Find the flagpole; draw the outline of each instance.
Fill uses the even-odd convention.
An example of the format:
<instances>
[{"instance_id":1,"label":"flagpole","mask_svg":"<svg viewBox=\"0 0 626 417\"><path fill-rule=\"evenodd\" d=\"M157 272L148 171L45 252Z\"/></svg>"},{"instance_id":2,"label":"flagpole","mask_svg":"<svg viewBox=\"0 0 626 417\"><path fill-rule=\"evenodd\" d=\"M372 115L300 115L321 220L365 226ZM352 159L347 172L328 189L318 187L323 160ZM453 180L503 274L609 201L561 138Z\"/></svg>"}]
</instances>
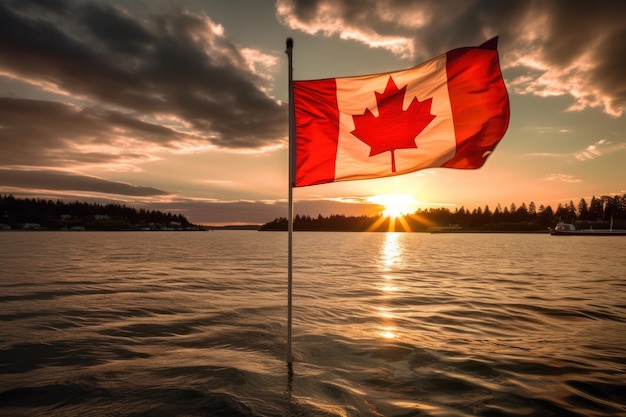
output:
<instances>
[{"instance_id":1,"label":"flagpole","mask_svg":"<svg viewBox=\"0 0 626 417\"><path fill-rule=\"evenodd\" d=\"M289 154L288 195L288 306L287 329L287 347L286 358L289 371L292 374L292 291L293 241L293 194L295 162L295 116L293 86L293 74L292 59L293 39L287 37L286 44L286 53L288 56L288 61L289 87L288 91L289 121L289 139L288 150Z\"/></svg>"}]
</instances>

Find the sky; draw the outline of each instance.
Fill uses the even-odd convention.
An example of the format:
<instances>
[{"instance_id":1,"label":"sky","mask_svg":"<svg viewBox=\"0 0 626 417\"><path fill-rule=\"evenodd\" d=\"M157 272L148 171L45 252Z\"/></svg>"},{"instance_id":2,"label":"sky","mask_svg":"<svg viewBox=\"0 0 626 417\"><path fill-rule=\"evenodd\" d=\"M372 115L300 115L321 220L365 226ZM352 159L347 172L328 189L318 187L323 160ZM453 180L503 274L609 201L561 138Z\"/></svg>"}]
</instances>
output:
<instances>
[{"instance_id":1,"label":"sky","mask_svg":"<svg viewBox=\"0 0 626 417\"><path fill-rule=\"evenodd\" d=\"M445 207L452 209L517 204L558 205L604 195L626 195L626 2L619 0L507 0L247 0L5 0L0 3L0 193L18 197L121 204L182 214L197 225L262 224L287 214L288 176L288 74L285 40L293 37L293 76L298 80L361 75L407 69L457 47L476 46L497 35L500 63L510 99L511 115L508 131L485 165L478 170L428 169L396 177L334 183L294 189L295 213L312 216L377 214L382 208L371 198L384 193L410 196L414 208Z\"/></svg>"}]
</instances>

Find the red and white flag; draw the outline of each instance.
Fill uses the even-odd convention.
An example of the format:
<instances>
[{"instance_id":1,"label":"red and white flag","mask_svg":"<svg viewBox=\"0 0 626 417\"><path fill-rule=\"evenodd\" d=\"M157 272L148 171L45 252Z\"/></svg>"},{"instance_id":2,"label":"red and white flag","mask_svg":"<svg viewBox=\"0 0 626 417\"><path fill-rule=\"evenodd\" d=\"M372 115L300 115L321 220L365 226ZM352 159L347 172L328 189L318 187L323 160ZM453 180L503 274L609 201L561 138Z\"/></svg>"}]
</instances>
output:
<instances>
[{"instance_id":1,"label":"red and white flag","mask_svg":"<svg viewBox=\"0 0 626 417\"><path fill-rule=\"evenodd\" d=\"M466 169L480 168L502 138L509 124L509 103L506 89L500 70L497 49L497 37L480 46L455 49L418 66L402 71L364 76L303 81L293 81L296 140L296 158L295 187L340 181L375 178L404 174L426 168L439 167Z\"/></svg>"}]
</instances>

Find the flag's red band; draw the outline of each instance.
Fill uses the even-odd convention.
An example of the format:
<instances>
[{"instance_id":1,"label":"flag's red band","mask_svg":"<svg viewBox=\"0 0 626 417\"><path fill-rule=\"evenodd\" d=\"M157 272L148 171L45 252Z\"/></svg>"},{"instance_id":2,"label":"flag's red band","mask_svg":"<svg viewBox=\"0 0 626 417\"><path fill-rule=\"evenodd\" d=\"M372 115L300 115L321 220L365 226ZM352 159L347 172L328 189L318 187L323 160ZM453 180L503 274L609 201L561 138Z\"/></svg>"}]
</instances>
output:
<instances>
[{"instance_id":1,"label":"flag's red band","mask_svg":"<svg viewBox=\"0 0 626 417\"><path fill-rule=\"evenodd\" d=\"M294 93L296 128L297 135L296 158L297 169L295 183L296 187L326 183L334 181L339 127L339 113L336 92L336 79L325 79L310 81L294 81Z\"/></svg>"},{"instance_id":2,"label":"flag's red band","mask_svg":"<svg viewBox=\"0 0 626 417\"><path fill-rule=\"evenodd\" d=\"M480 168L502 138L507 129L509 121L509 102L506 89L499 66L498 55L494 39L478 48L464 48L456 49L447 53L446 69L447 73L449 95L454 124L456 140L456 153L454 157L442 165L442 167L462 169L473 169Z\"/></svg>"}]
</instances>

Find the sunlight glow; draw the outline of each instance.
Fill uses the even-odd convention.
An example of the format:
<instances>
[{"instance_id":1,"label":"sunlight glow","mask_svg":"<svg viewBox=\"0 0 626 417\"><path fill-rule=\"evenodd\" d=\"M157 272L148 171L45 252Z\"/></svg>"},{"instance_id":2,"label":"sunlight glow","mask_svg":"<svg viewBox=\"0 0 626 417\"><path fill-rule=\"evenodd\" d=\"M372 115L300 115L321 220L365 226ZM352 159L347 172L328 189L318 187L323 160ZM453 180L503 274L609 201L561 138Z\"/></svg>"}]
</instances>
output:
<instances>
[{"instance_id":1,"label":"sunlight glow","mask_svg":"<svg viewBox=\"0 0 626 417\"><path fill-rule=\"evenodd\" d=\"M415 210L415 205L419 203L409 194L380 194L368 198L368 201L372 203L384 206L385 208L382 212L383 215L389 217L399 217L409 213Z\"/></svg>"},{"instance_id":2,"label":"sunlight glow","mask_svg":"<svg viewBox=\"0 0 626 417\"><path fill-rule=\"evenodd\" d=\"M396 332L395 334L396 328L394 327L390 327L392 326L385 328L382 332L378 333L381 334L379 335L386 339L391 339L396 338Z\"/></svg>"}]
</instances>

